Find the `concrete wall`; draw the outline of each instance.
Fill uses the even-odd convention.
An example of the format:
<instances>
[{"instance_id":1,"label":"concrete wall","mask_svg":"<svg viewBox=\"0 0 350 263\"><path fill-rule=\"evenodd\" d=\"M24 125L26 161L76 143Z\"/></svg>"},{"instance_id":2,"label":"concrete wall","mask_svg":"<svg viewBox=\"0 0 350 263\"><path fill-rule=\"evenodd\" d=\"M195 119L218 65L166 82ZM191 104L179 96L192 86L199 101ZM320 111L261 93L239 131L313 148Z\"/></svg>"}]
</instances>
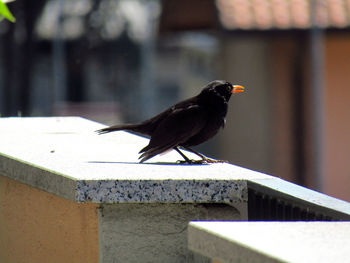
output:
<instances>
[{"instance_id":1,"label":"concrete wall","mask_svg":"<svg viewBox=\"0 0 350 263\"><path fill-rule=\"evenodd\" d=\"M98 238L97 204L78 204L18 182L0 175L0 262L22 263L59 262L84 262L88 263L97 262L99 257Z\"/></svg>"},{"instance_id":2,"label":"concrete wall","mask_svg":"<svg viewBox=\"0 0 350 263\"><path fill-rule=\"evenodd\" d=\"M204 258L199 256L195 256L187 249L187 226L189 221L204 220L242 220L241 216L237 209L228 205L214 204L114 204L110 205L104 205L99 214L100 226L100 230L101 262L165 262L169 263L186 262L209 262Z\"/></svg>"},{"instance_id":3,"label":"concrete wall","mask_svg":"<svg viewBox=\"0 0 350 263\"><path fill-rule=\"evenodd\" d=\"M190 252L187 247L187 225L189 221L204 220L239 220L246 219L247 214L243 214L234 207L224 204L160 204L108 204L76 203L0 175L0 262L27 262L121 262L211 262L207 258Z\"/></svg>"},{"instance_id":4,"label":"concrete wall","mask_svg":"<svg viewBox=\"0 0 350 263\"><path fill-rule=\"evenodd\" d=\"M99 137L93 132L103 125L80 118L69 118L0 118L2 141L0 152L0 262L108 262L181 262L185 260L191 262L207 262L207 259L199 258L188 252L186 235L188 222L192 220L246 220L248 211L248 196L247 179L271 179L272 177L228 164L200 165L177 165L178 154L174 152L155 158L153 163L138 164L137 153L145 144L146 139L124 132Z\"/></svg>"}]
</instances>

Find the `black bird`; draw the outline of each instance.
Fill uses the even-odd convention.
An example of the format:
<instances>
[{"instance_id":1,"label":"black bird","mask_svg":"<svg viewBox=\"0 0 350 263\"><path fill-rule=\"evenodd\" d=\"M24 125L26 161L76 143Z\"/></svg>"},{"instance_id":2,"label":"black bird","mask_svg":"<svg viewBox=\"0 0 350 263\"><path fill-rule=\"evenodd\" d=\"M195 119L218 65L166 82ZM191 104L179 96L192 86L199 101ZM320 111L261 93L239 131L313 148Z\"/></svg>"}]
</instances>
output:
<instances>
[{"instance_id":1,"label":"black bird","mask_svg":"<svg viewBox=\"0 0 350 263\"><path fill-rule=\"evenodd\" d=\"M233 93L244 92L244 87L220 80L215 80L206 85L198 95L178 103L152 118L137 124L128 124L112 126L98 130L97 133L102 134L121 130L125 130L148 136L150 139L150 143L139 152L141 154L139 158L141 163L161 153L174 149L184 158L186 163L206 163L221 162L217 160L210 159L188 147L199 145L213 137L220 129L224 127L228 106L228 101ZM184 155L179 149L179 147L183 148L192 152L201 157L202 159L198 161L191 160Z\"/></svg>"}]
</instances>

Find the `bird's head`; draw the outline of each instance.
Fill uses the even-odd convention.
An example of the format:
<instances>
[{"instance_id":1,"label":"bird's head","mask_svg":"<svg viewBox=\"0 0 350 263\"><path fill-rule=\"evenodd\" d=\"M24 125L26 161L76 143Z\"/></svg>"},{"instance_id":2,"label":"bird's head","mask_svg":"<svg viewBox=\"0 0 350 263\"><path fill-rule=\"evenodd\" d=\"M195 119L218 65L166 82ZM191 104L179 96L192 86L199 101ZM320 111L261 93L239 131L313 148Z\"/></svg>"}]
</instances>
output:
<instances>
[{"instance_id":1,"label":"bird's head","mask_svg":"<svg viewBox=\"0 0 350 263\"><path fill-rule=\"evenodd\" d=\"M216 80L211 82L203 89L203 91L201 92L208 93L213 93L220 96L221 97L225 98L226 101L228 101L233 93L237 93L244 92L244 87L239 85L234 85L226 81L220 80Z\"/></svg>"}]
</instances>

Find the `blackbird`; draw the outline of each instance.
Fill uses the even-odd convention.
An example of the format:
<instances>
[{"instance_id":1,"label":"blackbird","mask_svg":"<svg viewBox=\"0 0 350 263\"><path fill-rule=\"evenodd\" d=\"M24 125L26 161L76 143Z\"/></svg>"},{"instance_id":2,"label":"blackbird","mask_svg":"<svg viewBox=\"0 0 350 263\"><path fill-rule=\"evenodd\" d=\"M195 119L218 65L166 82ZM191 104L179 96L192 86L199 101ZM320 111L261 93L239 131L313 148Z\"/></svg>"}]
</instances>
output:
<instances>
[{"instance_id":1,"label":"blackbird","mask_svg":"<svg viewBox=\"0 0 350 263\"><path fill-rule=\"evenodd\" d=\"M184 163L195 164L206 163L223 162L222 161L211 159L197 152L189 147L198 145L213 137L225 124L225 119L228 108L228 101L233 93L244 92L244 87L221 80L215 80L206 85L198 95L178 103L154 117L137 124L130 124L116 125L101 129L95 132L102 134L122 130L126 130L150 137L149 144L139 152L140 156L139 158L141 163L161 153L174 149L185 159ZM179 147L192 152L201 157L200 161L191 160L180 151Z\"/></svg>"}]
</instances>

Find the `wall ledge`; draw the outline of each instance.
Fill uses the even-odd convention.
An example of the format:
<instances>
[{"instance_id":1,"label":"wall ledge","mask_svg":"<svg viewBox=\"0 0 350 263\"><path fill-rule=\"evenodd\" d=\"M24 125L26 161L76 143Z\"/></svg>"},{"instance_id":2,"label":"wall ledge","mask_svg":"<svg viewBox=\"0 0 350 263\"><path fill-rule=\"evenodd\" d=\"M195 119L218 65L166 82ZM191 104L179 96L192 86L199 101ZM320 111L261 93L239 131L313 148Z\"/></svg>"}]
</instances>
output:
<instances>
[{"instance_id":1,"label":"wall ledge","mask_svg":"<svg viewBox=\"0 0 350 263\"><path fill-rule=\"evenodd\" d=\"M283 197L288 202L301 204L301 208L311 211L323 213L332 210L331 218L343 220L350 218L350 204L346 202L288 182L278 178L230 164L182 165L175 163L181 157L174 151L156 157L143 164L138 163L138 151L148 143L148 139L122 131L98 136L94 131L105 126L80 117L41 117L39 118L0 118L0 129L2 140L0 152L0 175L2 175L75 202L112 203L224 203L236 206L240 204L246 206L248 199L248 191L267 196ZM197 158L191 153L187 153L190 158Z\"/></svg>"},{"instance_id":2,"label":"wall ledge","mask_svg":"<svg viewBox=\"0 0 350 263\"><path fill-rule=\"evenodd\" d=\"M151 203L155 202L168 203L212 203L234 203L247 202L247 179L270 179L274 177L229 164L191 165L180 165L175 162L182 158L174 151L154 158L143 164L139 164L137 159L139 150L147 144L148 139L129 133L121 131L105 135L97 135L94 131L103 127L101 124L78 117L50 117L46 118L0 118L1 135L3 143L0 152L0 174L62 197L77 202L112 203ZM192 158L197 158L191 153L187 154Z\"/></svg>"}]
</instances>

